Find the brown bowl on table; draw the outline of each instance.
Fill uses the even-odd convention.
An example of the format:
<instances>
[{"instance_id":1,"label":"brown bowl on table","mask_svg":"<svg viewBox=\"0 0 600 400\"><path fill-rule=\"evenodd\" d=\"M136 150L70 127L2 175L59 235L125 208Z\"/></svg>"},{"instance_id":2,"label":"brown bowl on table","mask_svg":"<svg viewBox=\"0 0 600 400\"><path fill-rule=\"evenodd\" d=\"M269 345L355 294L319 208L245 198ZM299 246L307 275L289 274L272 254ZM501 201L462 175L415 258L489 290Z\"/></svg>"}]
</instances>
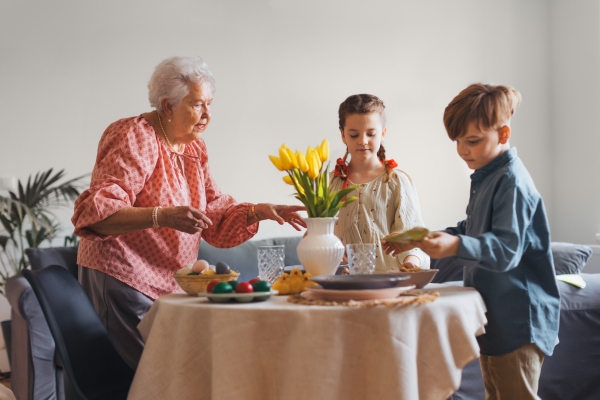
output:
<instances>
[{"instance_id":1,"label":"brown bowl on table","mask_svg":"<svg viewBox=\"0 0 600 400\"><path fill-rule=\"evenodd\" d=\"M415 285L416 289L420 289L432 281L434 277L438 271L437 269L424 269L422 270L401 272L395 271L388 272L391 274L409 277L409 279L399 282L398 286L408 286Z\"/></svg>"},{"instance_id":2,"label":"brown bowl on table","mask_svg":"<svg viewBox=\"0 0 600 400\"><path fill-rule=\"evenodd\" d=\"M231 273L229 274L196 275L180 275L174 274L173 277L184 291L191 296L196 296L200 293L206 293L208 284L212 281L226 282L231 281L236 281L241 273Z\"/></svg>"}]
</instances>

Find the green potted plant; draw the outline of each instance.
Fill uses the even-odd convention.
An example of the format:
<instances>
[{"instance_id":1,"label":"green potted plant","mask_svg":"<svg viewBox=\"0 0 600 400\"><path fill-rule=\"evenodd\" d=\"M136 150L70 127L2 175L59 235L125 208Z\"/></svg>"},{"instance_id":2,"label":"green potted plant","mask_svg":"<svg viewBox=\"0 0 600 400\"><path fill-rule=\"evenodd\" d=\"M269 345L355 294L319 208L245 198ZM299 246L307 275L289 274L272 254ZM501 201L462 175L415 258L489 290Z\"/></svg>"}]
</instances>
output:
<instances>
[{"instance_id":1,"label":"green potted plant","mask_svg":"<svg viewBox=\"0 0 600 400\"><path fill-rule=\"evenodd\" d=\"M30 265L25 253L25 249L31 247L38 247L45 241L49 242L55 238L60 226L52 211L58 207L71 204L80 194L79 182L85 175L67 181L63 183L58 183L64 176L64 169L53 174L53 168L29 177L26 183L18 181L16 192L8 191L8 196L0 195L0 294L4 294L4 287L6 280ZM2 321L2 328L8 353L10 356L10 321ZM73 243L75 237L73 235L65 237L65 243Z\"/></svg>"}]
</instances>

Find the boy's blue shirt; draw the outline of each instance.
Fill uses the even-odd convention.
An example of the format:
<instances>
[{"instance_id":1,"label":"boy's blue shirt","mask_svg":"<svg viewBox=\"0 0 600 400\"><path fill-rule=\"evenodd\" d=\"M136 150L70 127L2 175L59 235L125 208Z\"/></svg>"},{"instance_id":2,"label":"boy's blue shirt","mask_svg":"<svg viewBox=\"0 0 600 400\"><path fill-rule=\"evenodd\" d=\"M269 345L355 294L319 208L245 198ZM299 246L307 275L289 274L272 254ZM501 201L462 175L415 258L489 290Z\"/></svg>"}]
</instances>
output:
<instances>
[{"instance_id":1,"label":"boy's blue shirt","mask_svg":"<svg viewBox=\"0 0 600 400\"><path fill-rule=\"evenodd\" d=\"M456 228L446 228L446 232L460 236L460 242L456 261L464 265L464 285L478 289L486 304L488 323L485 334L478 337L481 353L487 355L501 355L515 350L525 343L535 343L546 355L551 355L558 339L560 296L556 280L550 242L550 232L543 201L525 167L517 155L516 148L510 148L490 163L471 174L471 189L466 221L461 221Z\"/></svg>"}]
</instances>

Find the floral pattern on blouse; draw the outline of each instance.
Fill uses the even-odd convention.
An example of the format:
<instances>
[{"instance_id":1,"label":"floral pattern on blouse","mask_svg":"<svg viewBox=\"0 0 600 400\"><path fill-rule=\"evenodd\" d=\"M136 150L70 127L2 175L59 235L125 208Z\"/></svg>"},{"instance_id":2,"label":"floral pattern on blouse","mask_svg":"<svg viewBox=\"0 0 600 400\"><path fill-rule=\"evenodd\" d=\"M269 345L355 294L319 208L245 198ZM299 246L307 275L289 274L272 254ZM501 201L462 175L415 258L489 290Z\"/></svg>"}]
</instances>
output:
<instances>
[{"instance_id":1,"label":"floral pattern on blouse","mask_svg":"<svg viewBox=\"0 0 600 400\"><path fill-rule=\"evenodd\" d=\"M73 222L76 234L82 237L78 252L78 264L90 268L99 270L129 285L153 299L163 295L181 290L172 276L179 268L196 261L201 238L216 247L227 248L237 246L254 236L258 229L258 223L247 227L247 215L251 203L237 203L231 196L221 193L210 171L206 146L202 139L186 145L184 155L178 155L170 150L144 117L139 116L119 120L108 127L101 138L89 189L83 192L76 201ZM151 228L117 236L101 235L87 228L126 207L166 207L190 205L205 213L214 225L200 233L190 234L168 228ZM179 157L182 168L176 163Z\"/></svg>"}]
</instances>

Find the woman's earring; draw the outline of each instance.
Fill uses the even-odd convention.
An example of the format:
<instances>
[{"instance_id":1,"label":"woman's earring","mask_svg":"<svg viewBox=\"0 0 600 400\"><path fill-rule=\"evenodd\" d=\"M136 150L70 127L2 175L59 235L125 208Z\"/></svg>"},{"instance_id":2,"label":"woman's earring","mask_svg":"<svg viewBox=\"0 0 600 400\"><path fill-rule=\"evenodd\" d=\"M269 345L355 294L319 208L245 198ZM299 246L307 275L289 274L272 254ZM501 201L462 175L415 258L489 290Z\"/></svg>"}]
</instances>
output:
<instances>
[{"instance_id":1,"label":"woman's earring","mask_svg":"<svg viewBox=\"0 0 600 400\"><path fill-rule=\"evenodd\" d=\"M171 122L171 119L168 119L168 122Z\"/></svg>"}]
</instances>

